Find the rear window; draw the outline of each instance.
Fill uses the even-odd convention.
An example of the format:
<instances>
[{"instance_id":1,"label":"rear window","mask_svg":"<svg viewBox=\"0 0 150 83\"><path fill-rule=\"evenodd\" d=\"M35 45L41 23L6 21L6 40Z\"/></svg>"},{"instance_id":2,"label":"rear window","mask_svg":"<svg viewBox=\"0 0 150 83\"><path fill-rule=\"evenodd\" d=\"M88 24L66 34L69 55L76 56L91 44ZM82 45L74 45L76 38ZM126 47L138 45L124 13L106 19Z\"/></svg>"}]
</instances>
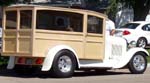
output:
<instances>
[{"instance_id":1,"label":"rear window","mask_svg":"<svg viewBox=\"0 0 150 83\"><path fill-rule=\"evenodd\" d=\"M31 29L32 17L32 10L21 10L20 13L20 28L23 29Z\"/></svg>"},{"instance_id":2,"label":"rear window","mask_svg":"<svg viewBox=\"0 0 150 83\"><path fill-rule=\"evenodd\" d=\"M136 27L140 24L136 23L130 23L126 24L123 26L119 28L125 28L132 29L136 29Z\"/></svg>"},{"instance_id":3,"label":"rear window","mask_svg":"<svg viewBox=\"0 0 150 83\"><path fill-rule=\"evenodd\" d=\"M7 11L6 14L6 29L16 29L17 25L17 11Z\"/></svg>"}]
</instances>

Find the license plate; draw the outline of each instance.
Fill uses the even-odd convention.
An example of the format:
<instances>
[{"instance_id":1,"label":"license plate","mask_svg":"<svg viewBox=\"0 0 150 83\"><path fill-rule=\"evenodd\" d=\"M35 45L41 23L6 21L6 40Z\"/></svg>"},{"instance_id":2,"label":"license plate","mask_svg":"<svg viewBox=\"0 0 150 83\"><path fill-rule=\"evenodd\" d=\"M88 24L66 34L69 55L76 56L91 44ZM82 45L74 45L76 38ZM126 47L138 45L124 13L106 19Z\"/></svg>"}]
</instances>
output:
<instances>
[{"instance_id":1,"label":"license plate","mask_svg":"<svg viewBox=\"0 0 150 83\"><path fill-rule=\"evenodd\" d=\"M26 64L28 65L32 65L32 59L26 59Z\"/></svg>"}]
</instances>

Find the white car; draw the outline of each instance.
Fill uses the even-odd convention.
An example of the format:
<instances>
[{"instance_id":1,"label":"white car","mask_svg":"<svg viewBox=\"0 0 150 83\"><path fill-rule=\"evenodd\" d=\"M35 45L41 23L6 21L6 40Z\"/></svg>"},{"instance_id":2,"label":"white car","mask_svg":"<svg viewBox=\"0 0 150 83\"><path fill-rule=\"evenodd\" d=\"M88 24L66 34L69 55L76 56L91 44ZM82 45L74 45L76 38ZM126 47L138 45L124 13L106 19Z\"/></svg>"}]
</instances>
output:
<instances>
[{"instance_id":1,"label":"white car","mask_svg":"<svg viewBox=\"0 0 150 83\"><path fill-rule=\"evenodd\" d=\"M137 47L141 47L145 48L149 43L150 45L150 22L142 21L134 21L136 22L131 22L126 24L118 29L116 29L116 34L114 35L119 36L120 36L126 39L128 43L135 42Z\"/></svg>"}]
</instances>

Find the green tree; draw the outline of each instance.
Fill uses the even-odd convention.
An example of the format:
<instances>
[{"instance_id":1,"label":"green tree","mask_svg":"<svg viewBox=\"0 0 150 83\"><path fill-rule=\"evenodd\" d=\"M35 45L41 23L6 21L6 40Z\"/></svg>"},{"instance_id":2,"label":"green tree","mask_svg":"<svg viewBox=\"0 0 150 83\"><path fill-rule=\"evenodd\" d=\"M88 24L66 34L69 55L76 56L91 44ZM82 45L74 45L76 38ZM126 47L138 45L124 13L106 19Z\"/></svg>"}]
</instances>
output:
<instances>
[{"instance_id":1,"label":"green tree","mask_svg":"<svg viewBox=\"0 0 150 83\"><path fill-rule=\"evenodd\" d=\"M109 11L112 10L110 11L117 10L112 7L113 6L117 6L118 3L126 4L123 6L132 7L134 11L134 19L135 21L140 20L145 20L145 18L148 13L150 9L150 0L111 0L109 1L114 3L110 3L110 7L109 5L110 9L108 9Z\"/></svg>"},{"instance_id":2,"label":"green tree","mask_svg":"<svg viewBox=\"0 0 150 83\"><path fill-rule=\"evenodd\" d=\"M7 6L11 4L11 3L15 3L15 0L0 0L0 6Z\"/></svg>"},{"instance_id":3,"label":"green tree","mask_svg":"<svg viewBox=\"0 0 150 83\"><path fill-rule=\"evenodd\" d=\"M110 4L107 9L106 13L109 17L109 18L114 20L117 12L118 1L116 0L109 0L109 4Z\"/></svg>"}]
</instances>

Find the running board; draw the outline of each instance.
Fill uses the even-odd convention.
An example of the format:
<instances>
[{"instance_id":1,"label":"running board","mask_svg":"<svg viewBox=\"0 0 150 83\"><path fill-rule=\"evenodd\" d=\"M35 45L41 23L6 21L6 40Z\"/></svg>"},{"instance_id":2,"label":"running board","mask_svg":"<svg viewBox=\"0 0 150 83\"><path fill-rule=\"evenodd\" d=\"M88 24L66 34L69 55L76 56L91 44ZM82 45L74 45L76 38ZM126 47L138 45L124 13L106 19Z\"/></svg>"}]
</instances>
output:
<instances>
[{"instance_id":1,"label":"running board","mask_svg":"<svg viewBox=\"0 0 150 83\"><path fill-rule=\"evenodd\" d=\"M113 67L116 63L116 61L112 60L106 61L92 60L79 60L80 64L80 68L113 68Z\"/></svg>"}]
</instances>

